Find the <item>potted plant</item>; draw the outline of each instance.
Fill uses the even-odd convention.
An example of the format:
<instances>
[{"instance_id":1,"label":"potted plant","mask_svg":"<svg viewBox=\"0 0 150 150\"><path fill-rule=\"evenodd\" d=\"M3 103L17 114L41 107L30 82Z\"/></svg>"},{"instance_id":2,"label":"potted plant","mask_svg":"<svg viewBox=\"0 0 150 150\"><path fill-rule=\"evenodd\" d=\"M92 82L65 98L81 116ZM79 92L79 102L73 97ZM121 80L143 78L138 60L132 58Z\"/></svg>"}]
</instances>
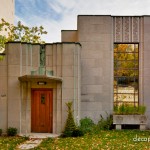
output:
<instances>
[{"instance_id":1,"label":"potted plant","mask_svg":"<svg viewBox=\"0 0 150 150\"><path fill-rule=\"evenodd\" d=\"M145 130L147 121L147 117L144 115L146 110L146 107L142 105L140 106L135 106L131 105L127 104L129 105L121 104L123 105L118 105L114 106L113 123L114 124L116 125L116 129L121 129L122 125L138 125L140 126L140 130Z\"/></svg>"}]
</instances>

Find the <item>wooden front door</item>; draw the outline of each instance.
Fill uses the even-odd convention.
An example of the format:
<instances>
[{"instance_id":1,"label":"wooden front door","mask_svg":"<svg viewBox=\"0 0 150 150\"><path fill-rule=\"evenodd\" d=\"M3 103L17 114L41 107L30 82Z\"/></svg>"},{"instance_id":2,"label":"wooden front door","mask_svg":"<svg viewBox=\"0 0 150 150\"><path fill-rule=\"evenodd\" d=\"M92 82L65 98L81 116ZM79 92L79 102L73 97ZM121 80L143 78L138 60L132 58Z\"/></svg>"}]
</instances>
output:
<instances>
[{"instance_id":1,"label":"wooden front door","mask_svg":"<svg viewBox=\"0 0 150 150\"><path fill-rule=\"evenodd\" d=\"M52 128L53 110L52 103L53 99L52 90L50 89L33 89L32 92L31 109L31 131L33 132L48 133L52 133Z\"/></svg>"}]
</instances>

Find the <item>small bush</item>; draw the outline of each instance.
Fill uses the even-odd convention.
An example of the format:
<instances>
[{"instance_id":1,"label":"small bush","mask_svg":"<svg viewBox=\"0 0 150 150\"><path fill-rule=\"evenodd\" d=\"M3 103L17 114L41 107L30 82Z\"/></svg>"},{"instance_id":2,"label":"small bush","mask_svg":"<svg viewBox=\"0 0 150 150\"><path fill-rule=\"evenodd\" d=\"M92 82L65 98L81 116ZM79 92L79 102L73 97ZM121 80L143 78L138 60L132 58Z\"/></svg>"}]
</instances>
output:
<instances>
[{"instance_id":1,"label":"small bush","mask_svg":"<svg viewBox=\"0 0 150 150\"><path fill-rule=\"evenodd\" d=\"M61 135L61 137L65 138L68 137L72 137L72 135L73 131L64 131Z\"/></svg>"},{"instance_id":2,"label":"small bush","mask_svg":"<svg viewBox=\"0 0 150 150\"><path fill-rule=\"evenodd\" d=\"M0 129L0 137L2 134L2 129Z\"/></svg>"},{"instance_id":3,"label":"small bush","mask_svg":"<svg viewBox=\"0 0 150 150\"><path fill-rule=\"evenodd\" d=\"M95 125L93 121L94 120L89 119L91 118L86 117L80 120L80 128L79 126L80 130L82 130L83 133L88 133L92 132L93 128Z\"/></svg>"},{"instance_id":4,"label":"small bush","mask_svg":"<svg viewBox=\"0 0 150 150\"><path fill-rule=\"evenodd\" d=\"M146 107L144 106L139 106L138 109L138 113L144 115L146 111Z\"/></svg>"},{"instance_id":5,"label":"small bush","mask_svg":"<svg viewBox=\"0 0 150 150\"><path fill-rule=\"evenodd\" d=\"M83 131L77 128L78 129L75 129L72 133L72 137L79 137L84 135Z\"/></svg>"},{"instance_id":6,"label":"small bush","mask_svg":"<svg viewBox=\"0 0 150 150\"><path fill-rule=\"evenodd\" d=\"M72 136L72 132L76 129L76 127L73 116L72 103L73 102L69 102L67 103L66 104L68 109L67 113L68 111L68 116L66 122L64 131L62 135L60 136L63 137L71 137Z\"/></svg>"},{"instance_id":7,"label":"small bush","mask_svg":"<svg viewBox=\"0 0 150 150\"><path fill-rule=\"evenodd\" d=\"M107 117L105 120L104 118L101 114L100 116L101 118L97 125L98 129L103 130L108 130L112 129L113 123L113 119L112 115L108 115L107 113Z\"/></svg>"},{"instance_id":8,"label":"small bush","mask_svg":"<svg viewBox=\"0 0 150 150\"><path fill-rule=\"evenodd\" d=\"M29 140L30 139L29 136L24 135L23 137L25 140Z\"/></svg>"},{"instance_id":9,"label":"small bush","mask_svg":"<svg viewBox=\"0 0 150 150\"><path fill-rule=\"evenodd\" d=\"M114 114L119 115L117 114L124 115L128 115L132 114L139 115L143 115L145 113L146 109L146 107L144 106L137 106L131 105L127 104L129 105L125 104L127 105L123 104L122 105L116 106L114 106Z\"/></svg>"},{"instance_id":10,"label":"small bush","mask_svg":"<svg viewBox=\"0 0 150 150\"><path fill-rule=\"evenodd\" d=\"M17 133L17 128L9 127L7 130L7 135L10 136L15 136Z\"/></svg>"}]
</instances>

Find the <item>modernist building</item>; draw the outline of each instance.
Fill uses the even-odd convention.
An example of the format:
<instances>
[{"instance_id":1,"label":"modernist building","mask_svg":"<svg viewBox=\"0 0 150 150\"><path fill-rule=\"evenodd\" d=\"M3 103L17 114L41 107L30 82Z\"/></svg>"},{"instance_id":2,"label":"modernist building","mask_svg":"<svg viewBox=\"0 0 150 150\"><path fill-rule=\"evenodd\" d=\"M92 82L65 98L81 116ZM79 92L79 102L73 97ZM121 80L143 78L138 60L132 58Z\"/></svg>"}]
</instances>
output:
<instances>
[{"instance_id":1,"label":"modernist building","mask_svg":"<svg viewBox=\"0 0 150 150\"><path fill-rule=\"evenodd\" d=\"M150 50L149 46L150 40L150 16L123 16L79 15L77 23L77 30L62 30L62 42L42 45L38 45L16 42L18 43L8 43L6 46L6 56L4 60L0 62L0 119L1 117L0 128L5 130L9 127L17 127L20 133L41 132L59 133L63 130L67 115L65 102L69 101L73 101L74 117L77 123L80 118L89 117L96 122L100 119L100 115L106 116L106 113L111 114L113 111L113 104L129 103L136 105L144 104L147 108L146 114L150 119L150 58ZM147 127L150 127L150 121L149 119Z\"/></svg>"}]
</instances>

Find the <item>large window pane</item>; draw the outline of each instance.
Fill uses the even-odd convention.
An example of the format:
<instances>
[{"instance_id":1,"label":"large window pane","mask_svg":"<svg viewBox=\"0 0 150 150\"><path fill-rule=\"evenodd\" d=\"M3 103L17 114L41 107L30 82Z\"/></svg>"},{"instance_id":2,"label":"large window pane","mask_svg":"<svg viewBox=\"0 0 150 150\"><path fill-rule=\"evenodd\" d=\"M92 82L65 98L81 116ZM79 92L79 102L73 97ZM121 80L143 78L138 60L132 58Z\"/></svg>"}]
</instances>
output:
<instances>
[{"instance_id":1,"label":"large window pane","mask_svg":"<svg viewBox=\"0 0 150 150\"><path fill-rule=\"evenodd\" d=\"M138 80L139 72L138 67L139 69L138 56L138 44L115 44L114 47L114 103L131 103L135 105L139 104L138 103Z\"/></svg>"}]
</instances>

